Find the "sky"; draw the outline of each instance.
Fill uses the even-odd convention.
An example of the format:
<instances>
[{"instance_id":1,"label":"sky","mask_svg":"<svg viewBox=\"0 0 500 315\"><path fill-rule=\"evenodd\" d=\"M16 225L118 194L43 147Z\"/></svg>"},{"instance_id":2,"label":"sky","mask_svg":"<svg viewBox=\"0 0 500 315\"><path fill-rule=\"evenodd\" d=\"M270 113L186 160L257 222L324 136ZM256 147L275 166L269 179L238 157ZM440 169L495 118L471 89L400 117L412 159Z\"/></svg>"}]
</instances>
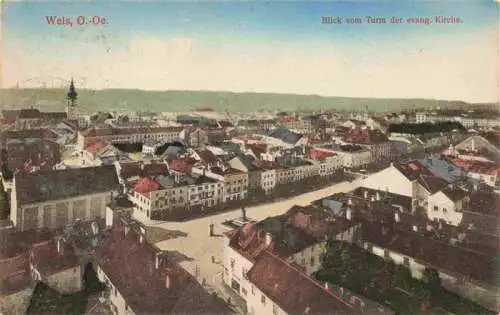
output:
<instances>
[{"instance_id":1,"label":"sky","mask_svg":"<svg viewBox=\"0 0 500 315\"><path fill-rule=\"evenodd\" d=\"M72 76L80 88L102 89L113 88L127 88L149 90L211 90L241 92L267 92L332 96L394 98L424 98L487 102L498 101L498 48L499 43L498 4L488 0L426 2L422 1L395 0L374 2L348 1L296 1L266 2L262 1L132 2L117 1L81 2L46 1L41 3L16 1L4 3L2 33L2 87L62 87ZM47 17L66 17L72 22L72 26L48 24ZM436 16L457 17L462 23L439 24L434 21ZM428 25L406 23L408 18L428 18L434 22ZM321 24L324 16L339 17L343 24ZM386 18L386 24L367 24L367 16ZM346 24L348 18L361 18L362 24ZM392 17L402 17L402 23L390 23ZM80 15L88 23L78 25Z\"/></svg>"}]
</instances>

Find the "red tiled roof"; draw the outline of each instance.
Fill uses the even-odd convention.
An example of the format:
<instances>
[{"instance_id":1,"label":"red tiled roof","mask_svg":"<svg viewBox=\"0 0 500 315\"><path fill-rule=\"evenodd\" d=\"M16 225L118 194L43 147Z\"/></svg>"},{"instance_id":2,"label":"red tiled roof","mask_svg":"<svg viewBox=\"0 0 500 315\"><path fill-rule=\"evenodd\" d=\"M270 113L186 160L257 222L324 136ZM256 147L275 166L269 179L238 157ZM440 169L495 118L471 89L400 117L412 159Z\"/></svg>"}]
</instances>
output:
<instances>
[{"instance_id":1,"label":"red tiled roof","mask_svg":"<svg viewBox=\"0 0 500 315\"><path fill-rule=\"evenodd\" d=\"M248 273L249 281L253 283L256 287L288 314L358 314L351 306L335 296L318 283L293 266L282 259L272 254L268 251L263 251L258 257L256 262Z\"/></svg>"},{"instance_id":2,"label":"red tiled roof","mask_svg":"<svg viewBox=\"0 0 500 315\"><path fill-rule=\"evenodd\" d=\"M406 177L410 180L414 180L418 178L420 175L424 175L431 176L433 175L428 168L423 165L423 164L416 160L405 163L395 163L394 166Z\"/></svg>"},{"instance_id":3,"label":"red tiled roof","mask_svg":"<svg viewBox=\"0 0 500 315\"><path fill-rule=\"evenodd\" d=\"M313 160L322 160L328 157L331 157L336 155L338 155L333 152L329 152L322 150L313 149L308 153L308 157Z\"/></svg>"},{"instance_id":4,"label":"red tiled roof","mask_svg":"<svg viewBox=\"0 0 500 315\"><path fill-rule=\"evenodd\" d=\"M284 116L279 118L279 122L284 123L288 123L298 121L298 119L296 117L292 116Z\"/></svg>"},{"instance_id":5,"label":"red tiled roof","mask_svg":"<svg viewBox=\"0 0 500 315\"><path fill-rule=\"evenodd\" d=\"M22 253L12 257L0 259L0 296L3 296L18 292L28 288L31 284L31 278L29 270L29 265L28 256L26 252Z\"/></svg>"},{"instance_id":6,"label":"red tiled roof","mask_svg":"<svg viewBox=\"0 0 500 315\"><path fill-rule=\"evenodd\" d=\"M352 131L345 136L345 141L354 143L365 144L375 144L387 142L388 140L387 136L378 130L364 129L366 130L356 130Z\"/></svg>"},{"instance_id":7,"label":"red tiled roof","mask_svg":"<svg viewBox=\"0 0 500 315\"><path fill-rule=\"evenodd\" d=\"M176 263L170 260L169 253L165 253L164 258L160 260L157 269L155 260L156 254L160 252L156 247L144 241L140 242L138 234L133 230L124 235L124 224L120 222L105 236L101 245L96 251L96 262L120 293L133 311L137 314L227 314L227 310L220 308L214 309L215 299L206 293L196 280L192 276Z\"/></svg>"},{"instance_id":8,"label":"red tiled roof","mask_svg":"<svg viewBox=\"0 0 500 315\"><path fill-rule=\"evenodd\" d=\"M46 229L40 230L32 230L23 232L9 231L1 230L0 235L0 295L5 295L21 291L31 286L31 279L29 265L29 248L34 245L46 242L52 238L52 234Z\"/></svg>"},{"instance_id":9,"label":"red tiled roof","mask_svg":"<svg viewBox=\"0 0 500 315\"><path fill-rule=\"evenodd\" d=\"M147 197L149 197L149 193L152 191L158 190L160 188L160 184L158 183L154 180L148 177L143 177L145 178L141 178L135 186L134 191L143 195Z\"/></svg>"},{"instance_id":10,"label":"red tiled roof","mask_svg":"<svg viewBox=\"0 0 500 315\"><path fill-rule=\"evenodd\" d=\"M454 158L450 160L454 165L463 169L466 171L481 174L493 175L497 175L500 170L495 163L478 161L472 160L467 160L458 158Z\"/></svg>"},{"instance_id":11,"label":"red tiled roof","mask_svg":"<svg viewBox=\"0 0 500 315\"><path fill-rule=\"evenodd\" d=\"M202 150L195 151L201 160L201 162L205 164L206 165L212 165L216 163L217 162L217 158L210 150L206 149Z\"/></svg>"},{"instance_id":12,"label":"red tiled roof","mask_svg":"<svg viewBox=\"0 0 500 315\"><path fill-rule=\"evenodd\" d=\"M0 119L0 125L9 125L14 123L16 121L4 119Z\"/></svg>"},{"instance_id":13,"label":"red tiled roof","mask_svg":"<svg viewBox=\"0 0 500 315\"><path fill-rule=\"evenodd\" d=\"M84 149L86 151L94 155L95 154L99 152L103 149L110 145L109 144L107 141L103 140L98 140L96 141L88 142Z\"/></svg>"},{"instance_id":14,"label":"red tiled roof","mask_svg":"<svg viewBox=\"0 0 500 315\"><path fill-rule=\"evenodd\" d=\"M169 166L171 170L182 173L186 174L190 173L191 170L193 166L196 162L196 160L191 158L180 158L170 161Z\"/></svg>"},{"instance_id":15,"label":"red tiled roof","mask_svg":"<svg viewBox=\"0 0 500 315\"><path fill-rule=\"evenodd\" d=\"M319 242L324 240L325 235L336 235L341 231L346 229L353 223L341 218L335 218L332 214L327 212L322 209L311 206L307 207L294 206L284 214L279 216L269 218L254 224L248 224L238 230L232 237L230 244L232 248L248 259L253 260L264 250L268 250L282 257L287 257ZM273 240L269 247L265 243L265 232L273 233Z\"/></svg>"},{"instance_id":16,"label":"red tiled roof","mask_svg":"<svg viewBox=\"0 0 500 315\"><path fill-rule=\"evenodd\" d=\"M31 262L40 273L42 277L48 276L79 266L78 258L76 257L73 246L66 242L62 241L60 251L58 252L56 241L49 241L33 246L31 250Z\"/></svg>"}]
</instances>

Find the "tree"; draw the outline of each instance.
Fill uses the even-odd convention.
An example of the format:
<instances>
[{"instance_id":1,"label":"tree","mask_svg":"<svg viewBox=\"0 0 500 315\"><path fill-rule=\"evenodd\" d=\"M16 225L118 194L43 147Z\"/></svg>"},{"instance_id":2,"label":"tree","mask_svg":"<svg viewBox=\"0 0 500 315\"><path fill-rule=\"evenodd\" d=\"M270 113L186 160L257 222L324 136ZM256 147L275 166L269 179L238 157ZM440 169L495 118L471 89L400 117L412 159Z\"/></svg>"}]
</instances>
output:
<instances>
[{"instance_id":1,"label":"tree","mask_svg":"<svg viewBox=\"0 0 500 315\"><path fill-rule=\"evenodd\" d=\"M396 268L395 281L395 285L401 288L401 289L408 290L410 287L410 283L412 279L411 271L406 266L402 265L398 265Z\"/></svg>"},{"instance_id":2,"label":"tree","mask_svg":"<svg viewBox=\"0 0 500 315\"><path fill-rule=\"evenodd\" d=\"M430 291L435 292L437 292L442 289L441 280L439 276L439 274L435 269L428 267L426 267L423 272L422 278L422 282L426 284Z\"/></svg>"}]
</instances>

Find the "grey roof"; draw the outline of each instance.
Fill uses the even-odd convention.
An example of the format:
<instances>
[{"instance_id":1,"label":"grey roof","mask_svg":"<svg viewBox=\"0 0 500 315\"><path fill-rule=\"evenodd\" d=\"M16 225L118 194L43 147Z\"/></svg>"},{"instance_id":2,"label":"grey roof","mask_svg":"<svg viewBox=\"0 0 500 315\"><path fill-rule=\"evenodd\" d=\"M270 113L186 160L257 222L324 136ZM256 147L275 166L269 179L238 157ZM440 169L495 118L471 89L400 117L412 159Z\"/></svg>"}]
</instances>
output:
<instances>
[{"instance_id":1,"label":"grey roof","mask_svg":"<svg viewBox=\"0 0 500 315\"><path fill-rule=\"evenodd\" d=\"M291 144L296 144L303 136L303 135L293 132L284 127L280 127L269 134L270 137L276 138L281 140L286 143Z\"/></svg>"},{"instance_id":2,"label":"grey roof","mask_svg":"<svg viewBox=\"0 0 500 315\"><path fill-rule=\"evenodd\" d=\"M238 154L237 156L243 164L249 171L256 170L257 168L253 163L255 160L253 156L246 154Z\"/></svg>"},{"instance_id":3,"label":"grey roof","mask_svg":"<svg viewBox=\"0 0 500 315\"><path fill-rule=\"evenodd\" d=\"M322 202L323 207L327 208L327 209L333 213L338 216L344 216L343 203L336 200L327 199L323 199Z\"/></svg>"},{"instance_id":4,"label":"grey roof","mask_svg":"<svg viewBox=\"0 0 500 315\"><path fill-rule=\"evenodd\" d=\"M419 162L429 169L433 174L445 180L449 183L455 182L460 180L462 176L466 174L462 169L456 166L447 160L447 159L434 155L429 156L429 157L419 160Z\"/></svg>"},{"instance_id":5,"label":"grey roof","mask_svg":"<svg viewBox=\"0 0 500 315\"><path fill-rule=\"evenodd\" d=\"M172 176L168 175L167 176L163 175L160 175L156 177L156 181L163 187L171 187L175 185L175 180Z\"/></svg>"},{"instance_id":6,"label":"grey roof","mask_svg":"<svg viewBox=\"0 0 500 315\"><path fill-rule=\"evenodd\" d=\"M165 151L163 154L164 155L172 155L176 156L182 152L184 148L183 147L175 146L169 146Z\"/></svg>"},{"instance_id":7,"label":"grey roof","mask_svg":"<svg viewBox=\"0 0 500 315\"><path fill-rule=\"evenodd\" d=\"M18 205L38 203L47 201L71 198L99 193L110 192L119 189L119 182L115 167L112 165L81 168L72 169L40 171L34 174L22 174L16 175L15 181Z\"/></svg>"}]
</instances>

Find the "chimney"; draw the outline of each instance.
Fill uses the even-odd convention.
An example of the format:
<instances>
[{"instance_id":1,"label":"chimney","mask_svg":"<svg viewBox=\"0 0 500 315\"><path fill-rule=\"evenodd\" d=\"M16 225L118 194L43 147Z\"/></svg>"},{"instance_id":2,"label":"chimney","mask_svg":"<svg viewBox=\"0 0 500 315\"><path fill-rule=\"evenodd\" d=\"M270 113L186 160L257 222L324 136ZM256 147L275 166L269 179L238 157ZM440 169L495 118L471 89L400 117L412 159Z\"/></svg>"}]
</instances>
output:
<instances>
[{"instance_id":1,"label":"chimney","mask_svg":"<svg viewBox=\"0 0 500 315\"><path fill-rule=\"evenodd\" d=\"M347 207L346 212L346 218L347 220L351 220L352 218L352 211L351 207Z\"/></svg>"},{"instance_id":2,"label":"chimney","mask_svg":"<svg viewBox=\"0 0 500 315\"><path fill-rule=\"evenodd\" d=\"M413 230L414 232L418 232L419 230L417 225L413 225Z\"/></svg>"},{"instance_id":3,"label":"chimney","mask_svg":"<svg viewBox=\"0 0 500 315\"><path fill-rule=\"evenodd\" d=\"M381 200L381 196L379 191L377 191L376 194L376 200L379 201Z\"/></svg>"},{"instance_id":4,"label":"chimney","mask_svg":"<svg viewBox=\"0 0 500 315\"><path fill-rule=\"evenodd\" d=\"M91 224L92 231L94 235L97 235L98 233L98 227L96 222L94 220Z\"/></svg>"},{"instance_id":5,"label":"chimney","mask_svg":"<svg viewBox=\"0 0 500 315\"><path fill-rule=\"evenodd\" d=\"M169 273L168 275L168 270L167 273L165 276L165 288L169 289L171 286L171 281Z\"/></svg>"},{"instance_id":6,"label":"chimney","mask_svg":"<svg viewBox=\"0 0 500 315\"><path fill-rule=\"evenodd\" d=\"M376 200L375 195L372 195L371 198L371 202L374 202ZM379 199L378 198L378 200L379 200Z\"/></svg>"},{"instance_id":7,"label":"chimney","mask_svg":"<svg viewBox=\"0 0 500 315\"><path fill-rule=\"evenodd\" d=\"M266 231L265 238L265 242L266 246L269 246L270 245L272 241L272 237L271 233L267 232Z\"/></svg>"},{"instance_id":8,"label":"chimney","mask_svg":"<svg viewBox=\"0 0 500 315\"><path fill-rule=\"evenodd\" d=\"M59 239L58 237L56 241L57 243L57 251L58 253L62 253L62 243L63 239L59 237Z\"/></svg>"},{"instance_id":9,"label":"chimney","mask_svg":"<svg viewBox=\"0 0 500 315\"><path fill-rule=\"evenodd\" d=\"M324 285L325 290L329 291L329 286L328 282L325 282Z\"/></svg>"},{"instance_id":10,"label":"chimney","mask_svg":"<svg viewBox=\"0 0 500 315\"><path fill-rule=\"evenodd\" d=\"M347 204L350 205L352 205L352 199L350 198L348 198Z\"/></svg>"},{"instance_id":11,"label":"chimney","mask_svg":"<svg viewBox=\"0 0 500 315\"><path fill-rule=\"evenodd\" d=\"M367 199L368 199L368 190L365 190L364 193L364 198Z\"/></svg>"},{"instance_id":12,"label":"chimney","mask_svg":"<svg viewBox=\"0 0 500 315\"><path fill-rule=\"evenodd\" d=\"M473 138L471 141L471 150L474 151L475 151L475 141Z\"/></svg>"},{"instance_id":13,"label":"chimney","mask_svg":"<svg viewBox=\"0 0 500 315\"><path fill-rule=\"evenodd\" d=\"M157 252L155 255L155 269L159 269L161 257L162 252L161 254L161 252Z\"/></svg>"}]
</instances>

